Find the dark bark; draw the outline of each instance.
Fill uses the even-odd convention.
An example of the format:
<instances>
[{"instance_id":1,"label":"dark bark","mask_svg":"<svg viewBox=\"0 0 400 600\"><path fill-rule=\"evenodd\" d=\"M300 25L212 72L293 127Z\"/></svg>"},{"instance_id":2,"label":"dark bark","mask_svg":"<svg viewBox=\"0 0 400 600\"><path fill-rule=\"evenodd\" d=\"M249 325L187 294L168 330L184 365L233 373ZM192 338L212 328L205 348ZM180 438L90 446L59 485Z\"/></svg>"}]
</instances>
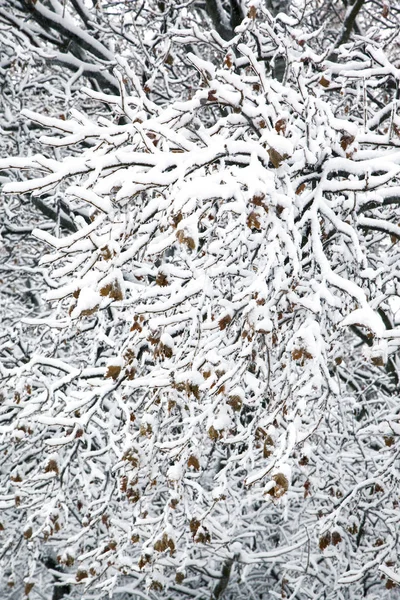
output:
<instances>
[{"instance_id":1,"label":"dark bark","mask_svg":"<svg viewBox=\"0 0 400 600\"><path fill-rule=\"evenodd\" d=\"M211 596L211 600L217 600L221 598L226 589L228 585L231 573L233 562L233 558L228 558L224 562L220 579L215 587Z\"/></svg>"},{"instance_id":2,"label":"dark bark","mask_svg":"<svg viewBox=\"0 0 400 600\"><path fill-rule=\"evenodd\" d=\"M58 573L63 573L63 568L58 564L54 558L50 556L46 556L42 561L48 570L49 569L54 577L54 584L52 596L52 600L61 600L70 593L71 589L70 585L56 585L59 581Z\"/></svg>"},{"instance_id":3,"label":"dark bark","mask_svg":"<svg viewBox=\"0 0 400 600\"><path fill-rule=\"evenodd\" d=\"M220 0L206 0L206 9L208 14L212 21L213 25L215 29L221 37L225 40L230 40L234 35L232 27L228 23L228 17L226 13L221 4Z\"/></svg>"},{"instance_id":4,"label":"dark bark","mask_svg":"<svg viewBox=\"0 0 400 600\"><path fill-rule=\"evenodd\" d=\"M32 202L35 207L39 209L41 213L51 220L57 223L58 215L56 210L49 206L40 198L33 197ZM78 229L71 217L64 211L61 208L59 218L60 222L60 226L72 233L75 233Z\"/></svg>"},{"instance_id":5,"label":"dark bark","mask_svg":"<svg viewBox=\"0 0 400 600\"><path fill-rule=\"evenodd\" d=\"M356 19L365 1L366 0L356 0L352 6L351 10L348 13L344 21L342 29L335 43L335 49L339 48L343 44L347 43L349 41L352 30L356 27ZM329 60L335 61L337 57L334 51L329 58Z\"/></svg>"},{"instance_id":6,"label":"dark bark","mask_svg":"<svg viewBox=\"0 0 400 600\"><path fill-rule=\"evenodd\" d=\"M45 29L50 28L58 32L65 40L68 45L73 41L78 47L88 52L103 61L110 61L112 57L110 50L97 41L87 32L76 28L72 31L68 26L68 23L63 19L59 18L53 13L39 2L34 2L31 0L24 0L23 5L27 11L31 14L35 21Z\"/></svg>"},{"instance_id":7,"label":"dark bark","mask_svg":"<svg viewBox=\"0 0 400 600\"><path fill-rule=\"evenodd\" d=\"M240 25L245 15L244 14L239 0L230 0L231 9L230 20L230 24L233 32L236 27Z\"/></svg>"},{"instance_id":8,"label":"dark bark","mask_svg":"<svg viewBox=\"0 0 400 600\"><path fill-rule=\"evenodd\" d=\"M46 60L49 64L60 65L67 68L73 72L81 71L81 75L88 78L92 85L98 86L103 92L108 90L115 94L119 94L119 88L111 70L114 65L114 58L112 52L98 39L98 33L93 27L79 0L73 0L72 4L77 14L84 22L84 29L76 27L71 31L68 20L61 18L40 2L34 2L30 0L10 0L11 7L15 12L0 10L0 16L14 27L18 28L29 41L31 45L41 48L44 41L48 49L49 45L56 49L56 54L48 53ZM31 26L32 22L36 23L36 28Z\"/></svg>"}]
</instances>

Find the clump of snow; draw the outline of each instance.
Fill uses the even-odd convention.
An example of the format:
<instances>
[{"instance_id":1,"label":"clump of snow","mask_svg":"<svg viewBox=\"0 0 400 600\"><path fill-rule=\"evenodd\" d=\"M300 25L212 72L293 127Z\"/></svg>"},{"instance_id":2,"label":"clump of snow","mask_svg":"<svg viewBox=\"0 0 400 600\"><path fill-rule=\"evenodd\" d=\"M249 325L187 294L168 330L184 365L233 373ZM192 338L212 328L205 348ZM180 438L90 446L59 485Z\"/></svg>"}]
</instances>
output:
<instances>
[{"instance_id":1,"label":"clump of snow","mask_svg":"<svg viewBox=\"0 0 400 600\"><path fill-rule=\"evenodd\" d=\"M378 313L373 310L370 306L367 305L362 308L358 309L352 312L346 317L343 320L340 324L342 327L352 325L356 325L365 327L369 329L378 337L382 337L385 330L385 326L381 318Z\"/></svg>"},{"instance_id":2,"label":"clump of snow","mask_svg":"<svg viewBox=\"0 0 400 600\"><path fill-rule=\"evenodd\" d=\"M214 419L213 423L213 427L217 430L221 430L228 429L231 425L231 419L226 407L224 406L225 407L221 407L218 417Z\"/></svg>"},{"instance_id":3,"label":"clump of snow","mask_svg":"<svg viewBox=\"0 0 400 600\"><path fill-rule=\"evenodd\" d=\"M82 315L83 316L88 315L92 311L94 312L101 302L101 298L98 292L97 292L91 288L83 288L80 292L76 306L71 313L71 317L74 319Z\"/></svg>"},{"instance_id":4,"label":"clump of snow","mask_svg":"<svg viewBox=\"0 0 400 600\"><path fill-rule=\"evenodd\" d=\"M178 481L181 479L182 475L182 466L178 463L177 463L168 468L167 475L168 480L173 481Z\"/></svg>"},{"instance_id":5,"label":"clump of snow","mask_svg":"<svg viewBox=\"0 0 400 600\"><path fill-rule=\"evenodd\" d=\"M162 344L172 350L173 350L175 345L174 342L173 338L168 333L164 332L161 336L160 341Z\"/></svg>"}]
</instances>

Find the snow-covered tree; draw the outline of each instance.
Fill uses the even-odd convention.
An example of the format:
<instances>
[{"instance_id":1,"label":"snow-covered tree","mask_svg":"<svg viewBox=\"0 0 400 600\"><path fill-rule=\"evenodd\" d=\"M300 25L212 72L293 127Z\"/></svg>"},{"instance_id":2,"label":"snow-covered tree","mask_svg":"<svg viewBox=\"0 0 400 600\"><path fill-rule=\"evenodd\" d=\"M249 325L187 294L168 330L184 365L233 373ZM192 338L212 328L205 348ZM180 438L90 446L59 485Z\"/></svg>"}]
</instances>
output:
<instances>
[{"instance_id":1,"label":"snow-covered tree","mask_svg":"<svg viewBox=\"0 0 400 600\"><path fill-rule=\"evenodd\" d=\"M234 24L220 11L220 33L192 25L197 10L213 20L222 3L207 3L208 13L194 2L178 11L182 22L168 30L168 43L178 57L183 80L165 78L174 56L152 67L152 86L138 76L137 58L115 53L105 71L114 83L108 90L93 85L78 92L91 108L88 114L80 107L60 116L24 109L25 122L50 130L42 139L43 153L0 159L1 172L18 174L2 188L14 203L23 195L60 206L53 231L39 222L32 235L43 251L39 266L25 265L47 288L41 313L18 318L20 347L6 339L1 355L2 401L0 406L2 575L12 598L46 589L50 572L39 565L52 565L58 597L103 598L108 592L118 598L356 598L397 597L399 543L397 530L399 497L398 328L400 117L397 113L399 70L380 48L379 40L359 34L353 41L335 36L328 47L320 33L301 28L302 11L273 16L253 1Z\"/></svg>"}]
</instances>

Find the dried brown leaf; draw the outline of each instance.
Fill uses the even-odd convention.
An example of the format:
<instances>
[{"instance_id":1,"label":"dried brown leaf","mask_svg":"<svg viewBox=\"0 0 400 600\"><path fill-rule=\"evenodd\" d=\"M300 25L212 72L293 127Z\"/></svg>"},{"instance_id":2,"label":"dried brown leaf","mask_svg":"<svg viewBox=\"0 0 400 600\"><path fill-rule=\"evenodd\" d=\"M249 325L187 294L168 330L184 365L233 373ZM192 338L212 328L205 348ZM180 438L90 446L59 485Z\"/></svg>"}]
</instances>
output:
<instances>
[{"instance_id":1,"label":"dried brown leaf","mask_svg":"<svg viewBox=\"0 0 400 600\"><path fill-rule=\"evenodd\" d=\"M330 84L330 81L324 76L323 75L319 81L319 84L325 88L328 88Z\"/></svg>"},{"instance_id":2,"label":"dried brown leaf","mask_svg":"<svg viewBox=\"0 0 400 600\"><path fill-rule=\"evenodd\" d=\"M250 229L254 229L261 230L260 217L261 216L257 213L258 212L252 211L248 216L246 221L247 225Z\"/></svg>"},{"instance_id":3,"label":"dried brown leaf","mask_svg":"<svg viewBox=\"0 0 400 600\"><path fill-rule=\"evenodd\" d=\"M256 19L257 15L257 10L255 6L253 5L252 4L249 8L247 15L248 18L254 20Z\"/></svg>"},{"instance_id":4,"label":"dried brown leaf","mask_svg":"<svg viewBox=\"0 0 400 600\"><path fill-rule=\"evenodd\" d=\"M120 375L121 370L121 366L117 365L108 365L106 373L105 378L112 378L113 380L117 380L119 375Z\"/></svg>"},{"instance_id":5,"label":"dried brown leaf","mask_svg":"<svg viewBox=\"0 0 400 600\"><path fill-rule=\"evenodd\" d=\"M266 151L268 151L269 157L272 164L274 168L278 168L282 165L283 161L287 159L289 155L285 154L281 155L278 151L273 148L270 148Z\"/></svg>"},{"instance_id":6,"label":"dried brown leaf","mask_svg":"<svg viewBox=\"0 0 400 600\"><path fill-rule=\"evenodd\" d=\"M188 467L192 467L197 471L199 471L200 467L200 463L199 460L196 456L192 455L191 455L187 461Z\"/></svg>"},{"instance_id":7,"label":"dried brown leaf","mask_svg":"<svg viewBox=\"0 0 400 600\"><path fill-rule=\"evenodd\" d=\"M275 130L279 133L285 134L286 130L287 123L285 119L279 119L275 124Z\"/></svg>"},{"instance_id":8,"label":"dried brown leaf","mask_svg":"<svg viewBox=\"0 0 400 600\"><path fill-rule=\"evenodd\" d=\"M326 533L320 537L319 542L319 547L321 551L325 550L331 543L332 539L331 533L329 532Z\"/></svg>"}]
</instances>

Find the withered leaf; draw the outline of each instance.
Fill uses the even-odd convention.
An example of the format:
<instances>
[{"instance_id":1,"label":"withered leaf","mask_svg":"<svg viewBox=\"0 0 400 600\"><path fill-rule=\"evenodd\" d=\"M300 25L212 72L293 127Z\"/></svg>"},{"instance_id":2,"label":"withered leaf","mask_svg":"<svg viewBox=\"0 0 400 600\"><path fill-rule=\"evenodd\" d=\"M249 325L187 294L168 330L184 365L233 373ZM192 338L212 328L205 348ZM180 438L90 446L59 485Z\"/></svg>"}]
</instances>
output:
<instances>
[{"instance_id":1,"label":"withered leaf","mask_svg":"<svg viewBox=\"0 0 400 600\"><path fill-rule=\"evenodd\" d=\"M253 211L248 215L247 220L247 225L250 229L254 229L261 230L261 225L259 220L260 216L257 212Z\"/></svg>"},{"instance_id":2,"label":"withered leaf","mask_svg":"<svg viewBox=\"0 0 400 600\"><path fill-rule=\"evenodd\" d=\"M24 588L24 593L27 597L34 586L34 583L32 582L26 582Z\"/></svg>"},{"instance_id":3,"label":"withered leaf","mask_svg":"<svg viewBox=\"0 0 400 600\"><path fill-rule=\"evenodd\" d=\"M85 570L78 569L77 573L75 578L77 582L79 582L88 577L88 572Z\"/></svg>"},{"instance_id":4,"label":"withered leaf","mask_svg":"<svg viewBox=\"0 0 400 600\"><path fill-rule=\"evenodd\" d=\"M384 361L382 356L373 356L371 359L372 364L376 366L384 366Z\"/></svg>"},{"instance_id":5,"label":"withered leaf","mask_svg":"<svg viewBox=\"0 0 400 600\"><path fill-rule=\"evenodd\" d=\"M342 148L344 151L355 141L355 137L354 136L347 133L344 133L341 138L340 144Z\"/></svg>"},{"instance_id":6,"label":"withered leaf","mask_svg":"<svg viewBox=\"0 0 400 600\"><path fill-rule=\"evenodd\" d=\"M176 236L180 244L185 244L190 250L194 250L196 246L195 241L189 236L187 236L183 230L178 230L176 234Z\"/></svg>"},{"instance_id":7,"label":"withered leaf","mask_svg":"<svg viewBox=\"0 0 400 600\"><path fill-rule=\"evenodd\" d=\"M387 2L384 2L382 8L382 14L383 18L387 18L389 14L389 6Z\"/></svg>"},{"instance_id":8,"label":"withered leaf","mask_svg":"<svg viewBox=\"0 0 400 600\"><path fill-rule=\"evenodd\" d=\"M241 410L243 402L242 401L241 397L237 395L232 395L228 397L227 403L235 412L239 412Z\"/></svg>"},{"instance_id":9,"label":"withered leaf","mask_svg":"<svg viewBox=\"0 0 400 600\"><path fill-rule=\"evenodd\" d=\"M183 573L178 571L176 574L175 579L176 583L181 584L183 581L185 577Z\"/></svg>"},{"instance_id":10,"label":"withered leaf","mask_svg":"<svg viewBox=\"0 0 400 600\"><path fill-rule=\"evenodd\" d=\"M225 61L224 61L227 68L230 69L233 65L232 58L231 54L228 53L225 58Z\"/></svg>"},{"instance_id":11,"label":"withered leaf","mask_svg":"<svg viewBox=\"0 0 400 600\"><path fill-rule=\"evenodd\" d=\"M116 279L115 281L104 286L100 289L100 294L103 298L107 296L114 300L119 301L123 300L123 295L122 290L118 281Z\"/></svg>"},{"instance_id":12,"label":"withered leaf","mask_svg":"<svg viewBox=\"0 0 400 600\"><path fill-rule=\"evenodd\" d=\"M196 456L192 455L191 455L187 461L188 467L192 467L197 471L199 471L200 467L200 463L199 460Z\"/></svg>"},{"instance_id":13,"label":"withered leaf","mask_svg":"<svg viewBox=\"0 0 400 600\"><path fill-rule=\"evenodd\" d=\"M190 530L193 535L195 535L201 524L196 518L192 518L190 522L189 523Z\"/></svg>"},{"instance_id":14,"label":"withered leaf","mask_svg":"<svg viewBox=\"0 0 400 600\"><path fill-rule=\"evenodd\" d=\"M324 77L323 75L319 81L319 84L325 88L328 88L330 84L330 81Z\"/></svg>"},{"instance_id":15,"label":"withered leaf","mask_svg":"<svg viewBox=\"0 0 400 600\"><path fill-rule=\"evenodd\" d=\"M325 550L331 543L332 539L331 533L329 532L326 533L320 537L319 542L319 547L321 551Z\"/></svg>"},{"instance_id":16,"label":"withered leaf","mask_svg":"<svg viewBox=\"0 0 400 600\"><path fill-rule=\"evenodd\" d=\"M79 316L90 316L96 312L98 311L99 305L98 304L93 307L89 309L86 309L82 310Z\"/></svg>"},{"instance_id":17,"label":"withered leaf","mask_svg":"<svg viewBox=\"0 0 400 600\"><path fill-rule=\"evenodd\" d=\"M111 378L115 381L118 377L121 371L121 366L117 365L109 365L107 368L106 374L105 377L107 378Z\"/></svg>"},{"instance_id":18,"label":"withered leaf","mask_svg":"<svg viewBox=\"0 0 400 600\"><path fill-rule=\"evenodd\" d=\"M292 351L292 358L295 360L300 360L302 365L303 365L305 359L309 360L313 358L313 355L304 348L297 348Z\"/></svg>"},{"instance_id":19,"label":"withered leaf","mask_svg":"<svg viewBox=\"0 0 400 600\"><path fill-rule=\"evenodd\" d=\"M273 451L274 443L272 437L268 434L264 441L263 452L263 458L267 458L271 455Z\"/></svg>"},{"instance_id":20,"label":"withered leaf","mask_svg":"<svg viewBox=\"0 0 400 600\"><path fill-rule=\"evenodd\" d=\"M305 189L306 188L306 184L305 183L301 183L303 184L300 184L296 190L296 195L300 195Z\"/></svg>"},{"instance_id":21,"label":"withered leaf","mask_svg":"<svg viewBox=\"0 0 400 600\"><path fill-rule=\"evenodd\" d=\"M286 126L287 124L285 119L279 119L275 124L275 130L279 133L285 134L286 130Z\"/></svg>"},{"instance_id":22,"label":"withered leaf","mask_svg":"<svg viewBox=\"0 0 400 600\"><path fill-rule=\"evenodd\" d=\"M255 20L257 16L257 10L255 6L253 5L251 5L248 11L247 16L250 19Z\"/></svg>"},{"instance_id":23,"label":"withered leaf","mask_svg":"<svg viewBox=\"0 0 400 600\"><path fill-rule=\"evenodd\" d=\"M332 544L335 546L339 544L342 539L342 538L339 532L335 531L333 532L332 533Z\"/></svg>"},{"instance_id":24,"label":"withered leaf","mask_svg":"<svg viewBox=\"0 0 400 600\"><path fill-rule=\"evenodd\" d=\"M232 320L231 316L229 315L225 315L224 317L219 320L219 326L220 330L225 330L229 324Z\"/></svg>"},{"instance_id":25,"label":"withered leaf","mask_svg":"<svg viewBox=\"0 0 400 600\"><path fill-rule=\"evenodd\" d=\"M52 459L50 459L45 468L45 473L55 472L58 476L59 471L58 466L56 460Z\"/></svg>"},{"instance_id":26,"label":"withered leaf","mask_svg":"<svg viewBox=\"0 0 400 600\"><path fill-rule=\"evenodd\" d=\"M277 499L281 497L288 491L289 483L285 475L281 473L273 475L272 480L275 481L275 486L266 492L273 497Z\"/></svg>"},{"instance_id":27,"label":"withered leaf","mask_svg":"<svg viewBox=\"0 0 400 600\"><path fill-rule=\"evenodd\" d=\"M285 154L281 155L278 151L273 148L270 148L266 151L268 151L269 157L272 164L274 168L278 168L282 165L283 161L287 159L289 155Z\"/></svg>"},{"instance_id":28,"label":"withered leaf","mask_svg":"<svg viewBox=\"0 0 400 600\"><path fill-rule=\"evenodd\" d=\"M165 287L169 285L169 283L167 277L163 272L159 272L156 277L156 284L161 287Z\"/></svg>"}]
</instances>

